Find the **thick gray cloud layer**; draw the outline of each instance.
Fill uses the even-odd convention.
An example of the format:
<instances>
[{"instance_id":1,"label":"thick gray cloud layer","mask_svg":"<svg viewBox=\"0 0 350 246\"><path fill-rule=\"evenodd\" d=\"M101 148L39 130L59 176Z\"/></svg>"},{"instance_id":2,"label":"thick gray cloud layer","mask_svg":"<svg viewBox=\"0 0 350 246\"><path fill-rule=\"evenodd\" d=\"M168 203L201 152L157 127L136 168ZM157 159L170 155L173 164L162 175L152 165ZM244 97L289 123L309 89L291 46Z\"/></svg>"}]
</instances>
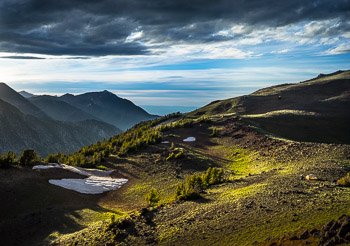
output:
<instances>
[{"instance_id":1,"label":"thick gray cloud layer","mask_svg":"<svg viewBox=\"0 0 350 246\"><path fill-rule=\"evenodd\" d=\"M0 52L30 53L54 55L91 56L118 55L133 55L148 54L150 46L164 45L178 43L207 43L233 39L241 35L245 35L260 28L273 27L280 27L305 21L313 21L328 20L337 18L339 24L335 28L324 30L320 29L311 29L320 33L310 33L310 35L319 35L330 36L350 30L349 20L350 12L350 0L295 0L291 1L271 0L204 0L77 0L1 0L0 5ZM233 36L219 35L220 31L230 28L236 24L241 24L246 26L243 32ZM132 38L131 34L142 31L143 35Z\"/></svg>"}]
</instances>

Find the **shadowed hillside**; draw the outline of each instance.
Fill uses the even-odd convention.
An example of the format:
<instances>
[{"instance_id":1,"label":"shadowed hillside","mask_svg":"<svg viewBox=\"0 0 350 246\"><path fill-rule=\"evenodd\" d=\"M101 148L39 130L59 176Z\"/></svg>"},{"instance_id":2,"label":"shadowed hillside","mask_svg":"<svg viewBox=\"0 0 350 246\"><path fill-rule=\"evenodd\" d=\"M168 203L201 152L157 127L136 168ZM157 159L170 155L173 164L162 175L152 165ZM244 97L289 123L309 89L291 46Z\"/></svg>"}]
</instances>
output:
<instances>
[{"instance_id":1,"label":"shadowed hillside","mask_svg":"<svg viewBox=\"0 0 350 246\"><path fill-rule=\"evenodd\" d=\"M269 87L257 91L249 95L220 101L216 101L206 106L189 114L198 116L203 115L230 114L240 115L246 121L261 130L277 136L295 140L321 142L350 143L350 71L340 71L327 75L319 75L317 78L296 84L287 84Z\"/></svg>"},{"instance_id":2,"label":"shadowed hillside","mask_svg":"<svg viewBox=\"0 0 350 246\"><path fill-rule=\"evenodd\" d=\"M108 123L112 124L121 129L125 130L142 121L153 119L157 116L148 114L145 110L137 106L127 99L123 99L108 91L101 92L92 92L79 95L75 96L70 94L66 94L59 98L59 99L72 105Z\"/></svg>"},{"instance_id":3,"label":"shadowed hillside","mask_svg":"<svg viewBox=\"0 0 350 246\"><path fill-rule=\"evenodd\" d=\"M0 100L0 130L1 134L0 143L0 153L4 153L11 150L19 153L28 148L35 149L38 153L44 157L52 152L63 151L67 153L73 152L84 146L111 136L121 132L115 127L106 123L94 120L90 120L75 122L66 122L56 121L49 119L43 119L30 115L26 115L10 104Z\"/></svg>"},{"instance_id":4,"label":"shadowed hillside","mask_svg":"<svg viewBox=\"0 0 350 246\"><path fill-rule=\"evenodd\" d=\"M92 119L102 121L102 120L88 113L77 108L70 104L63 101L56 97L52 96L48 96L35 96L28 99L29 100L53 119L61 121L72 121L70 122Z\"/></svg>"},{"instance_id":5,"label":"shadowed hillside","mask_svg":"<svg viewBox=\"0 0 350 246\"><path fill-rule=\"evenodd\" d=\"M0 83L0 99L1 99L13 105L19 109L22 113L27 114L28 114L42 118L49 118L44 112L30 102L24 97L15 91L7 85L4 83Z\"/></svg>"}]
</instances>

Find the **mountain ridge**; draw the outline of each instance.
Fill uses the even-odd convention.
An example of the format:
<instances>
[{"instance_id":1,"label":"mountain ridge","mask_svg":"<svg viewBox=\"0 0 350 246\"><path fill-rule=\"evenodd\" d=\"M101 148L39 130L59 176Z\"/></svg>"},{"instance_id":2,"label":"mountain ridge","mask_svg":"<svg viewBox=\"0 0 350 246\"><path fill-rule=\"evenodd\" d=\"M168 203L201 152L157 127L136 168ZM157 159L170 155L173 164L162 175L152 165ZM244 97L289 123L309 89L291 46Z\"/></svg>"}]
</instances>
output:
<instances>
[{"instance_id":1,"label":"mountain ridge","mask_svg":"<svg viewBox=\"0 0 350 246\"><path fill-rule=\"evenodd\" d=\"M2 99L18 108L22 113L26 114L30 114L38 117L45 118L49 118L49 116L48 116L24 97L18 93L6 84L2 82L0 84L0 99Z\"/></svg>"},{"instance_id":2,"label":"mountain ridge","mask_svg":"<svg viewBox=\"0 0 350 246\"><path fill-rule=\"evenodd\" d=\"M59 99L95 116L96 117L116 126L123 130L125 130L131 127L138 122L153 119L157 117L156 115L150 115L143 109L132 102L126 99L121 98L111 92L106 90L99 92L90 92L78 95L66 94L58 98Z\"/></svg>"},{"instance_id":3,"label":"mountain ridge","mask_svg":"<svg viewBox=\"0 0 350 246\"><path fill-rule=\"evenodd\" d=\"M82 147L111 136L120 133L120 131L112 125L94 120L90 120L74 122L65 122L48 119L39 118L31 115L25 115L14 106L0 99L0 128L2 135L0 142L0 153L4 153L8 151L12 151L20 153L25 149L35 149L40 155L44 157L51 153L62 151L68 153L74 152Z\"/></svg>"},{"instance_id":4,"label":"mountain ridge","mask_svg":"<svg viewBox=\"0 0 350 246\"><path fill-rule=\"evenodd\" d=\"M248 95L223 100L215 101L203 107L188 114L192 116L224 114L233 114L241 117L249 123L261 130L268 132L279 137L283 137L294 140L323 142L350 143L350 110L350 97L346 96L350 89L350 71L340 71L327 75L322 75L307 81L291 84L284 84L260 89Z\"/></svg>"},{"instance_id":5,"label":"mountain ridge","mask_svg":"<svg viewBox=\"0 0 350 246\"><path fill-rule=\"evenodd\" d=\"M30 98L36 95L33 94L28 92L23 90L24 91L19 91L18 93L22 96L26 98Z\"/></svg>"},{"instance_id":6,"label":"mountain ridge","mask_svg":"<svg viewBox=\"0 0 350 246\"><path fill-rule=\"evenodd\" d=\"M150 121L140 123L123 133L85 147L68 156L59 155L59 162L80 166L90 160L97 167L112 171L110 175L115 178L125 178L129 181L120 188L97 196L82 194L47 183L49 179L81 178L60 169L36 170L13 166L0 173L0 196L5 199L0 205L1 214L4 218L0 223L0 234L4 244L13 245L61 245L215 245L327 245L324 241L350 243L350 238L344 232L348 224L333 221L343 214L348 214L350 201L348 187L341 186L340 179L349 182L349 171L350 145L336 142L322 143L298 141L272 135L261 120L265 119L267 123L272 124L272 130L289 128L306 120L314 129L319 123L331 125L330 132L321 132L326 136L338 131L334 123L335 116L347 115L348 91L346 82L342 92L336 83L330 84L329 79L321 83L335 87L334 91L330 90L311 89L307 86L302 95L299 90L262 89L256 96L242 97L215 102L188 114L174 114ZM218 183L210 182L209 174L224 169L222 180ZM334 107L327 105L322 109L323 101L335 102L339 111L333 112ZM310 96L308 100L316 104L300 104L298 100L306 95ZM160 198L152 204L144 201L153 194ZM260 110L263 105L271 105L266 112ZM300 133L313 133L312 128ZM193 142L183 141L192 136ZM293 101L298 104L294 107L289 103ZM276 119L280 120L280 126L276 125ZM323 117L328 117L328 121L322 121ZM291 98L291 91L297 96ZM304 111L299 107L307 105ZM83 162L71 162L78 159ZM292 125L286 125L289 120Z\"/></svg>"},{"instance_id":7,"label":"mountain ridge","mask_svg":"<svg viewBox=\"0 0 350 246\"><path fill-rule=\"evenodd\" d=\"M83 120L92 119L102 121L104 121L86 112L79 109L72 105L61 100L57 97L45 95L41 95L43 96L38 96L32 97L27 100L31 101L35 105L42 110L53 119L61 121L79 121Z\"/></svg>"}]
</instances>

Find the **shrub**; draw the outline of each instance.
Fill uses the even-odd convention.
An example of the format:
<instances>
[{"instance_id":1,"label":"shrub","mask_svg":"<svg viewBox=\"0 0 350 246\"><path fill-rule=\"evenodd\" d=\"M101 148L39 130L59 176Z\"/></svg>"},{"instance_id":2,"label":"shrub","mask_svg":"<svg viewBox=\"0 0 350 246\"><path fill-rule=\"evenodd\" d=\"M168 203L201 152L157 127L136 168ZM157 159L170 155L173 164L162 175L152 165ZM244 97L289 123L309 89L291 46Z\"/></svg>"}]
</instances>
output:
<instances>
[{"instance_id":1,"label":"shrub","mask_svg":"<svg viewBox=\"0 0 350 246\"><path fill-rule=\"evenodd\" d=\"M162 132L164 132L170 129L172 127L170 125L166 124L165 125L161 125L158 129Z\"/></svg>"},{"instance_id":2,"label":"shrub","mask_svg":"<svg viewBox=\"0 0 350 246\"><path fill-rule=\"evenodd\" d=\"M179 159L183 157L183 151L178 152L175 156L175 159Z\"/></svg>"},{"instance_id":3,"label":"shrub","mask_svg":"<svg viewBox=\"0 0 350 246\"><path fill-rule=\"evenodd\" d=\"M46 157L46 161L49 163L58 163L59 161L59 156L55 154L52 153L50 154Z\"/></svg>"},{"instance_id":4,"label":"shrub","mask_svg":"<svg viewBox=\"0 0 350 246\"><path fill-rule=\"evenodd\" d=\"M198 123L210 123L213 121L207 116L201 116L198 120L197 119Z\"/></svg>"},{"instance_id":5,"label":"shrub","mask_svg":"<svg viewBox=\"0 0 350 246\"><path fill-rule=\"evenodd\" d=\"M347 176L344 177L338 180L337 183L342 186L350 187L350 173L347 173Z\"/></svg>"},{"instance_id":6,"label":"shrub","mask_svg":"<svg viewBox=\"0 0 350 246\"><path fill-rule=\"evenodd\" d=\"M152 188L149 192L147 195L146 193L145 200L148 205L152 207L157 205L160 200L160 198L159 194L156 189Z\"/></svg>"},{"instance_id":7,"label":"shrub","mask_svg":"<svg viewBox=\"0 0 350 246\"><path fill-rule=\"evenodd\" d=\"M187 200L196 199L200 197L200 192L201 192L203 188L201 178L197 175L192 175L186 179L186 185L182 184L184 183L179 183L176 188L175 193L174 199L177 200Z\"/></svg>"},{"instance_id":8,"label":"shrub","mask_svg":"<svg viewBox=\"0 0 350 246\"><path fill-rule=\"evenodd\" d=\"M0 158L0 168L7 168L11 166L16 164L16 156L14 152L10 151L6 154L8 155L1 155Z\"/></svg>"},{"instance_id":9,"label":"shrub","mask_svg":"<svg viewBox=\"0 0 350 246\"><path fill-rule=\"evenodd\" d=\"M111 219L106 229L105 228L105 232L106 232L110 230L115 227L118 223L120 221L116 220L115 215L113 215L112 214Z\"/></svg>"},{"instance_id":10,"label":"shrub","mask_svg":"<svg viewBox=\"0 0 350 246\"><path fill-rule=\"evenodd\" d=\"M38 157L35 151L30 149L25 149L21 155L20 154L19 160L19 164L22 166L29 166L33 165L36 160L37 162Z\"/></svg>"},{"instance_id":11,"label":"shrub","mask_svg":"<svg viewBox=\"0 0 350 246\"><path fill-rule=\"evenodd\" d=\"M222 168L218 169L219 168L213 168L209 167L206 173L201 175L199 174L195 174L191 176L186 178L186 180L185 184L181 183L177 185L174 198L176 200L186 200L195 199L200 197L200 193L210 185L219 183L223 182L223 178L224 172Z\"/></svg>"},{"instance_id":12,"label":"shrub","mask_svg":"<svg viewBox=\"0 0 350 246\"><path fill-rule=\"evenodd\" d=\"M96 166L97 169L103 170L107 170L107 167L102 165Z\"/></svg>"},{"instance_id":13,"label":"shrub","mask_svg":"<svg viewBox=\"0 0 350 246\"><path fill-rule=\"evenodd\" d=\"M102 161L104 161L104 155L101 153L96 152L94 154L93 153L92 164L97 165L101 164Z\"/></svg>"},{"instance_id":14,"label":"shrub","mask_svg":"<svg viewBox=\"0 0 350 246\"><path fill-rule=\"evenodd\" d=\"M217 130L216 126L215 128L214 126L212 129L211 137L216 137L218 133Z\"/></svg>"},{"instance_id":15,"label":"shrub","mask_svg":"<svg viewBox=\"0 0 350 246\"><path fill-rule=\"evenodd\" d=\"M179 159L183 158L184 154L184 149L182 148L176 148L170 153L169 153L168 157L166 159L167 161L173 159ZM172 149L171 147L170 149Z\"/></svg>"},{"instance_id":16,"label":"shrub","mask_svg":"<svg viewBox=\"0 0 350 246\"><path fill-rule=\"evenodd\" d=\"M183 183L179 183L176 188L175 193L175 200L182 200L182 199L185 194L185 189Z\"/></svg>"},{"instance_id":17,"label":"shrub","mask_svg":"<svg viewBox=\"0 0 350 246\"><path fill-rule=\"evenodd\" d=\"M173 153L172 151L166 159L167 161L173 159L175 154L174 155L174 151Z\"/></svg>"}]
</instances>

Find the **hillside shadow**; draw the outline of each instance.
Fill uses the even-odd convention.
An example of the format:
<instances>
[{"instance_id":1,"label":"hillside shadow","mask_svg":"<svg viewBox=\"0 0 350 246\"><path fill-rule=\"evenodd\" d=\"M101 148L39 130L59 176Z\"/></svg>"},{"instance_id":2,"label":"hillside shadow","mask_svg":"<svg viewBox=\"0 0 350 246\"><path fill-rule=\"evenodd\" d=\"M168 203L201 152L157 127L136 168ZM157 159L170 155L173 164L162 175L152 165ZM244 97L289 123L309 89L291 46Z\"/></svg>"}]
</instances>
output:
<instances>
[{"instance_id":1,"label":"hillside shadow","mask_svg":"<svg viewBox=\"0 0 350 246\"><path fill-rule=\"evenodd\" d=\"M64 234L71 233L84 229L87 226L82 225L84 218L77 210L89 209L97 213L105 213L109 212L113 213L114 211L103 208L97 205L90 207L62 207L58 205L57 207L51 207L50 209L44 208L40 208L34 212L30 213L20 214L8 220L2 220L0 226L0 236L2 245L10 245L14 246L27 245L47 245L56 238L50 235L54 233Z\"/></svg>"},{"instance_id":2,"label":"hillside shadow","mask_svg":"<svg viewBox=\"0 0 350 246\"><path fill-rule=\"evenodd\" d=\"M28 169L12 168L3 172L1 176L1 181L2 187L0 190L1 201L0 206L0 245L48 245L49 235L53 233L58 234L71 233L85 228L85 225L92 220L100 218L99 213L114 212L99 206L98 202L103 195L91 195L83 194L52 185L46 181L52 177L65 178L63 173L61 177L57 174L52 174L52 169L47 172L41 171L33 171Z\"/></svg>"}]
</instances>

